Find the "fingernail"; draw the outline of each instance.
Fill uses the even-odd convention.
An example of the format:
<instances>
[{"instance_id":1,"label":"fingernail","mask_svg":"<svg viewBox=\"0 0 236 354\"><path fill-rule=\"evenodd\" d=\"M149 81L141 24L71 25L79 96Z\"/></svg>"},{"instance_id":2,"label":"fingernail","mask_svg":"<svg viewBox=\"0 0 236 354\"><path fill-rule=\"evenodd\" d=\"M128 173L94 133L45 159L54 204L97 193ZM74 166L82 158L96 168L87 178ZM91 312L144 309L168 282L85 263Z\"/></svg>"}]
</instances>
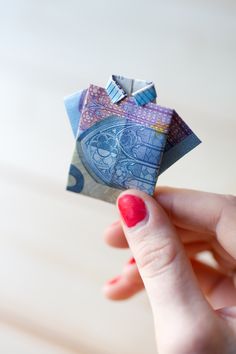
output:
<instances>
[{"instance_id":1,"label":"fingernail","mask_svg":"<svg viewBox=\"0 0 236 354\"><path fill-rule=\"evenodd\" d=\"M136 260L132 257L128 262L127 264L130 265L136 264Z\"/></svg>"},{"instance_id":2,"label":"fingernail","mask_svg":"<svg viewBox=\"0 0 236 354\"><path fill-rule=\"evenodd\" d=\"M121 276L119 276L121 275L117 276L114 278L113 278L107 282L108 285L112 285L116 283L120 280Z\"/></svg>"},{"instance_id":3,"label":"fingernail","mask_svg":"<svg viewBox=\"0 0 236 354\"><path fill-rule=\"evenodd\" d=\"M132 227L139 223L140 222L146 218L147 212L146 207L144 202L141 198L134 195L125 194L118 199L118 207L124 221L128 227Z\"/></svg>"}]
</instances>

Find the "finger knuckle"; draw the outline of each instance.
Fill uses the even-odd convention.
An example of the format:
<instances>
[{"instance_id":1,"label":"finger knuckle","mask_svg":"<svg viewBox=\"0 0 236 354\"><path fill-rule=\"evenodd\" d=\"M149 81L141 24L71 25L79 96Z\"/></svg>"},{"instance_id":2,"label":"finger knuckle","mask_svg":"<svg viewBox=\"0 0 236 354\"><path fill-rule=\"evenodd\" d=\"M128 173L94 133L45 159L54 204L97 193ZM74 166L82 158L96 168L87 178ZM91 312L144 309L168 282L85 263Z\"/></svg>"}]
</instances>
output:
<instances>
[{"instance_id":1,"label":"finger knuckle","mask_svg":"<svg viewBox=\"0 0 236 354\"><path fill-rule=\"evenodd\" d=\"M140 241L137 251L137 256L139 267L142 272L143 276L150 278L155 277L169 269L173 263L177 255L177 248L173 241L167 240L160 242L156 242L155 237L148 241L144 240Z\"/></svg>"}]
</instances>

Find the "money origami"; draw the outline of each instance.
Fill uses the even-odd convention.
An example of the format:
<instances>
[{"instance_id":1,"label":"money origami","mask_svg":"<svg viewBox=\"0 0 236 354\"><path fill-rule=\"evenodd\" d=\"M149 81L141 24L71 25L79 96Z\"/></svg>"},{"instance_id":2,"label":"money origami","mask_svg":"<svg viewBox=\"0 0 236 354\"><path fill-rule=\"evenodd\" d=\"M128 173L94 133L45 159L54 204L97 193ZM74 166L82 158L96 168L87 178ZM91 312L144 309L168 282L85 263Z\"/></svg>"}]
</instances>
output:
<instances>
[{"instance_id":1,"label":"money origami","mask_svg":"<svg viewBox=\"0 0 236 354\"><path fill-rule=\"evenodd\" d=\"M91 84L87 89L81 90L74 94L65 98L65 105L76 141L75 148L69 172L67 190L83 194L109 202L114 203L121 190L132 188L138 189L152 195L157 181L158 176L184 155L195 147L201 142L198 138L173 109L165 108L156 104L156 90L153 82L126 78L121 76L112 75L105 88Z\"/></svg>"}]
</instances>

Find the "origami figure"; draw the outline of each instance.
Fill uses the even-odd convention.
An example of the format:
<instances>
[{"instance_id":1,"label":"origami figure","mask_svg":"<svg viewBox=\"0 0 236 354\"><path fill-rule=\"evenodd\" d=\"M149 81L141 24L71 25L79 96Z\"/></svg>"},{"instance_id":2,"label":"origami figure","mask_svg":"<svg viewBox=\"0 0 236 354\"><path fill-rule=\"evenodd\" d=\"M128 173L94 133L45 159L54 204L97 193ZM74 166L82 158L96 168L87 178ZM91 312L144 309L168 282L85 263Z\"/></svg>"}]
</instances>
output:
<instances>
[{"instance_id":1,"label":"origami figure","mask_svg":"<svg viewBox=\"0 0 236 354\"><path fill-rule=\"evenodd\" d=\"M158 176L180 158L199 144L200 140L196 136L174 110L162 107L155 103L157 97L154 83L141 80L135 80L113 75L105 88L90 85L88 89L79 91L65 99L65 105L76 141L76 145L69 173L67 189L79 193L114 203L121 190L129 188L135 188L152 195L155 187Z\"/></svg>"}]
</instances>

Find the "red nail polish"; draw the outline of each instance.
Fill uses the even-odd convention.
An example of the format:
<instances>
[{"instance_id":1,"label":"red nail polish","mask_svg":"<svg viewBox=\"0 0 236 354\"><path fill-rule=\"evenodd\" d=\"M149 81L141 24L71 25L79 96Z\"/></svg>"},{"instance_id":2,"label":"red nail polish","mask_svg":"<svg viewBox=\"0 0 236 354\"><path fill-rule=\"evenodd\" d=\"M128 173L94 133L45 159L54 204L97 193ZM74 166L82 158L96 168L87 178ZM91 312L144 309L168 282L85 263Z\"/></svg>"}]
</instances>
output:
<instances>
[{"instance_id":1,"label":"red nail polish","mask_svg":"<svg viewBox=\"0 0 236 354\"><path fill-rule=\"evenodd\" d=\"M112 279L107 282L108 285L112 285L116 283L120 280L121 276L118 276Z\"/></svg>"},{"instance_id":2,"label":"red nail polish","mask_svg":"<svg viewBox=\"0 0 236 354\"><path fill-rule=\"evenodd\" d=\"M118 207L122 216L124 221L128 227L132 227L143 220L146 216L147 212L146 207L144 202L141 198L134 195L131 195L125 194L118 199Z\"/></svg>"},{"instance_id":3,"label":"red nail polish","mask_svg":"<svg viewBox=\"0 0 236 354\"><path fill-rule=\"evenodd\" d=\"M136 262L134 258L131 258L128 262L129 266L130 265L136 264Z\"/></svg>"}]
</instances>

